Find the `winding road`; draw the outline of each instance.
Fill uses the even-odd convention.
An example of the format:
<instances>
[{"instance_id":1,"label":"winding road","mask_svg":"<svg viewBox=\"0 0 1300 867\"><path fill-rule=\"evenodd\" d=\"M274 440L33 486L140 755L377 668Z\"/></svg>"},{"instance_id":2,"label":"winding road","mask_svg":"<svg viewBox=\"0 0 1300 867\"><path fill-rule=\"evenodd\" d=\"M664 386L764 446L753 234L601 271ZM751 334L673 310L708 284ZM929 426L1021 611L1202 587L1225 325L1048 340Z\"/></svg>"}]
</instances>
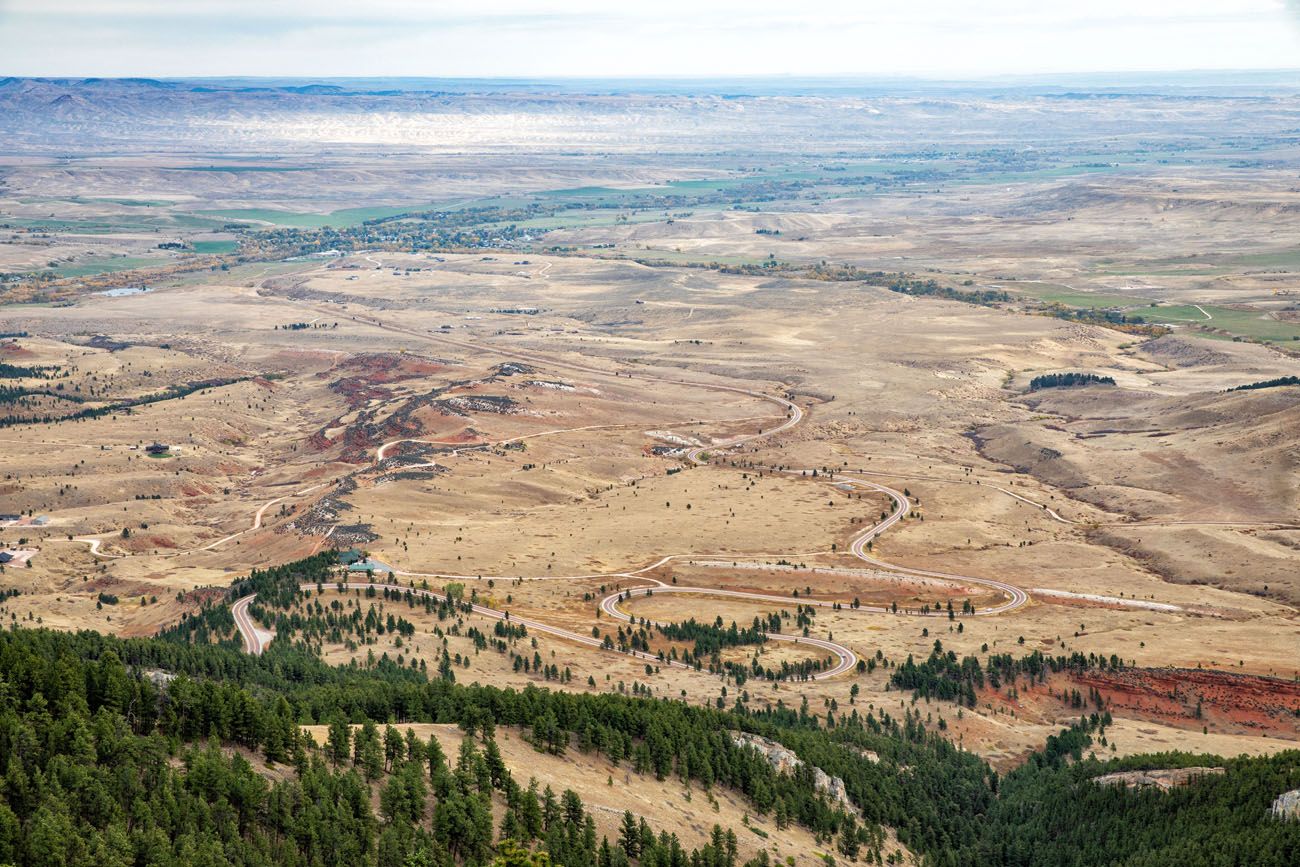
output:
<instances>
[{"instance_id":1,"label":"winding road","mask_svg":"<svg viewBox=\"0 0 1300 867\"><path fill-rule=\"evenodd\" d=\"M249 527L216 540L201 547L157 555L163 558L171 558L188 554L209 551L240 536L253 532L261 528L265 513L272 506L290 498L304 496L323 487L328 483L320 483L304 489L272 499L262 504L256 511ZM101 559L120 559L128 555L118 555L105 553L100 550L104 540L95 536L79 536L65 541L88 544L90 553L95 557ZM99 536L116 535L110 531Z\"/></svg>"},{"instance_id":2,"label":"winding road","mask_svg":"<svg viewBox=\"0 0 1300 867\"><path fill-rule=\"evenodd\" d=\"M1002 581L898 565L876 558L870 551L871 542L911 514L911 501L904 493L863 477L878 474L842 472L822 477L840 487L862 487L888 496L894 505L891 511L879 522L853 536L848 552L866 565L879 570L987 588L1005 597L1004 602L974 611L974 617L1006 614L1026 604L1030 598L1023 589ZM685 460L695 466L707 464L710 453L729 450L788 431L804 420L804 409L786 397L708 381L669 378L641 372L620 372L531 351L513 349L499 352L508 360L535 363L599 376L685 386L751 397L781 406L785 417L775 426L705 445L688 447ZM698 554L671 554L637 570L565 578L625 578L648 582L650 586L612 592L599 601L600 611L617 621L633 622L633 616L621 609L619 604L641 594L689 594L736 598L765 603L795 604L877 615L886 613L886 609L870 606L854 608L830 601L700 587L673 586L643 574L677 559L703 556ZM481 616L520 624L533 631L659 664L665 661L650 653L604 649L601 639L476 604L472 610ZM855 651L830 639L770 633L771 640L803 644L826 652L837 660L833 666L811 675L811 679L830 679L851 670L859 661ZM233 604L234 619L249 653L260 654L273 639L274 634L259 628L248 611L254 597L246 595ZM354 314L354 319L385 330L482 353L484 346L435 332L402 327L372 316ZM421 439L394 440L378 446L376 463L386 459L391 448L401 442L419 442L453 447L453 452L503 445L529 438L525 436L496 442L464 443ZM391 587L423 597L445 599L443 594L418 588L368 582L347 582L346 588ZM457 576L444 573L420 573L397 571L394 576L415 577L516 580L509 576ZM1075 524L1048 507L996 485L998 491L1043 510L1056 522ZM618 426L597 425L529 435L535 437ZM948 616L946 611L900 611L911 616ZM252 530L259 526L262 513L278 499L259 508ZM234 535L213 543L213 548ZM786 473L802 474L797 470L782 470Z\"/></svg>"},{"instance_id":3,"label":"winding road","mask_svg":"<svg viewBox=\"0 0 1300 867\"><path fill-rule=\"evenodd\" d=\"M835 474L827 480L840 485L858 485L888 495L894 508L882 521L856 534L850 546L850 553L870 566L889 571L987 587L1007 596L1005 603L976 610L973 616L986 616L1006 613L1028 603L1028 595L1018 587L1001 581L898 566L872 557L866 545L911 513L911 502L905 495L889 487L848 474ZM613 592L601 599L599 609L614 620L633 623L633 616L623 611L618 604L640 595L692 594L745 599L756 602L791 603L872 614L885 614L890 610L873 606L848 607L836 602L712 588L674 585L641 574L680 558L699 555L668 555L639 570L563 578L636 578L650 582L651 586ZM476 604L472 606L474 614L521 625L531 630L655 664L691 668L681 662L662 660L656 655L640 651L605 648L601 639L527 618L513 617L507 612ZM826 652L836 663L807 677L811 680L829 679L853 670L859 658L851 648L832 640L811 636L766 633L768 640L797 644ZM248 610L255 596L251 595L239 598L231 609L248 653L261 654L275 635L258 627ZM804 415L795 403L782 400L792 411L784 424L766 432L734 438L727 443L728 448L785 430L797 423ZM433 591L390 583L346 582L346 589L389 588L443 601L447 596ZM415 573L398 571L397 576L513 580L508 576L457 576L444 573ZM948 616L945 611L929 610L922 612L903 611L908 616ZM396 441L382 445L376 455L382 457ZM694 463L704 462L699 453L687 453ZM315 584L305 584L302 589L313 589Z\"/></svg>"},{"instance_id":4,"label":"winding road","mask_svg":"<svg viewBox=\"0 0 1300 867\"><path fill-rule=\"evenodd\" d=\"M475 352L496 352L507 360L530 363L598 376L699 389L752 398L780 407L781 415L765 416L763 428L703 445L687 445L682 453L687 463L696 467L709 465L711 456L790 431L805 419L805 410L789 397L706 380L673 378L642 371L610 369L536 351L492 348L435 331L403 327L370 315L352 314L352 318L380 329ZM842 488L861 488L888 496L893 508L878 522L852 536L848 553L871 569L945 582L982 587L1003 599L964 616L986 617L1007 614L1029 603L1027 591L1004 581L899 565L874 556L871 543L912 513L910 496L870 477L889 479L918 478L954 484L972 484L971 479L948 479L897 473L846 470L819 476L818 480ZM852 606L836 601L705 587L670 584L647 574L675 560L708 557L698 553L668 554L638 569L588 575L540 576L536 580L631 579L646 585L610 592L598 601L599 613L619 623L648 623L622 608L623 603L653 595L687 595L739 599L756 603L808 606L834 610L847 615L948 617L942 610L896 611L876 606ZM649 652L604 647L603 639L477 604L470 606L475 615L519 625L531 631L654 664L693 669L683 662L665 660ZM824 655L828 667L807 676L811 680L831 679L852 671L860 660L854 650L829 638L768 632L767 640L801 645ZM404 441L449 447L450 454L502 446L538 437L639 426L626 424L603 424L546 431L495 441L469 442L411 438L394 439L377 447L375 465L388 461L390 450ZM247 653L261 655L275 638L275 633L258 625L250 609L257 596L248 594L236 600L230 609ZM195 549L162 555L171 557L212 550L243 535L260 530L268 509L292 497L303 497L331 483L324 482L266 501L256 510L250 526ZM443 593L401 584L347 581L339 586L349 590L389 588L424 598L447 600ZM1043 511L1052 520L1065 525L1080 525L1043 504L1001 486L986 483L987 487ZM424 573L396 570L395 577L514 581L516 576L455 575L447 572ZM100 551L103 539L86 536L70 540L89 545L91 555L105 560L116 556ZM764 472L806 476L808 471L759 467ZM320 314L338 315L336 310L304 304ZM552 264L546 263L534 276L545 278ZM1145 602L1153 611L1177 607ZM1230 524L1226 522L1177 522L1163 524ZM801 556L788 553L771 555L773 560ZM756 568L776 568L767 563L745 563ZM364 255L375 267L384 267L378 259ZM407 467L438 466L433 460ZM304 590L316 589L315 583L301 585ZM1198 305L1207 320L1213 317ZM1035 591L1050 595L1061 591Z\"/></svg>"},{"instance_id":5,"label":"winding road","mask_svg":"<svg viewBox=\"0 0 1300 867\"><path fill-rule=\"evenodd\" d=\"M326 483L320 483L290 494L284 495L266 502L256 511L253 521L249 528L224 537L195 550L200 551L206 551L211 550L227 542L240 536L260 529L265 512L272 506L292 497L302 496L324 487Z\"/></svg>"},{"instance_id":6,"label":"winding road","mask_svg":"<svg viewBox=\"0 0 1300 867\"><path fill-rule=\"evenodd\" d=\"M508 612L473 603L469 605L474 613L492 619L522 626L531 631L550 635L603 650L603 640L530 619L513 616ZM250 594L239 599L232 607L232 613L247 652L259 656L274 637L273 633L258 627L248 610L257 594ZM365 582L341 582L324 585L347 590L389 589L423 598L447 601L448 597L444 594L425 589L392 584ZM666 664L686 670L691 667L677 661L661 660L655 655L640 650L615 651L654 664ZM318 585L313 583L300 584L300 590L315 590Z\"/></svg>"}]
</instances>

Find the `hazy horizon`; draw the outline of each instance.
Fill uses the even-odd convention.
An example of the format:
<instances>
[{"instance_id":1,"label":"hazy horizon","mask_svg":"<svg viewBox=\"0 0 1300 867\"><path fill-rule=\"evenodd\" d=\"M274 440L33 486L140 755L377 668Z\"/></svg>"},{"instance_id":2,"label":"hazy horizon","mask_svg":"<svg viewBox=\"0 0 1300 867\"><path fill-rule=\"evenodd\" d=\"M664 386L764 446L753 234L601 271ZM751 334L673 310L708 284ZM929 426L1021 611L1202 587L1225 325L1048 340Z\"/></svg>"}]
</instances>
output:
<instances>
[{"instance_id":1,"label":"hazy horizon","mask_svg":"<svg viewBox=\"0 0 1300 867\"><path fill-rule=\"evenodd\" d=\"M1300 89L1300 66L1293 68L1263 69L1131 71L1103 70L1089 72L951 76L897 75L798 75L792 74L607 76L563 75L515 76L325 75L89 76L53 74L0 76L0 80L46 81L78 86L102 82L151 82L178 89L299 90L318 88L358 94L388 92L405 93L438 92L446 93L537 92L608 94L626 93L743 96L781 95L790 96L876 93L901 95L943 91L980 91L1042 93L1067 93L1073 90L1178 92L1238 90L1243 92Z\"/></svg>"},{"instance_id":2,"label":"hazy horizon","mask_svg":"<svg viewBox=\"0 0 1300 867\"><path fill-rule=\"evenodd\" d=\"M908 4L811 0L796 11L770 0L626 4L615 9L593 0L552 0L547 3L380 0L360 7L331 0L309 3L304 0L196 0L182 5L149 0L0 0L0 47L6 59L4 73L17 76L189 78L239 76L311 78L342 77L641 79L666 77L721 78L780 76L976 80L1004 76L1254 70L1293 70L1300 55L1300 3L1295 0L1155 0L1138 9L1119 0L1101 0L1085 8L1024 0L991 0L974 9L956 0L921 0Z\"/></svg>"}]
</instances>

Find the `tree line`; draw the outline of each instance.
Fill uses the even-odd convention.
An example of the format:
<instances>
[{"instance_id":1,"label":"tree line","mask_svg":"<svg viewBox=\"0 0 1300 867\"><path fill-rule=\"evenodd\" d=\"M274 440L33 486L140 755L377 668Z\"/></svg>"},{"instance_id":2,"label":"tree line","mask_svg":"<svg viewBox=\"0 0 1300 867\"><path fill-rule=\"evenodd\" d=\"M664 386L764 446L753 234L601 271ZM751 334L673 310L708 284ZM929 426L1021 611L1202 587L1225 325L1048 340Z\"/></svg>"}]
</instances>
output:
<instances>
[{"instance_id":1,"label":"tree line","mask_svg":"<svg viewBox=\"0 0 1300 867\"><path fill-rule=\"evenodd\" d=\"M1264 389L1279 387L1300 385L1300 377L1296 376L1286 376L1277 378L1245 384L1228 389L1228 391L1238 391Z\"/></svg>"},{"instance_id":2,"label":"tree line","mask_svg":"<svg viewBox=\"0 0 1300 867\"><path fill-rule=\"evenodd\" d=\"M709 791L723 785L744 797L754 815L804 826L833 858L883 863L885 827L931 867L1022 865L1291 864L1300 846L1300 824L1271 820L1267 806L1283 791L1300 787L1300 752L1228 761L1178 755L1105 762L1091 758L1093 740L1109 723L1103 711L1085 716L1006 776L944 738L908 705L897 718L880 706L812 714L807 702L749 710L738 696L731 708L700 707L669 699L460 684L384 659L373 665L328 666L305 643L277 642L257 658L222 644L229 602L247 592L274 594L312 574L328 580L332 553L251 574L222 601L208 604L161 639L127 639L19 628L0 633L0 864L156 864L426 865L524 863L529 850L547 852L558 865L729 866L734 860L725 828L694 852L626 817L617 840L594 839L582 802L510 781L493 755L496 727L514 726L544 753L584 751L631 770ZM1109 770L1191 763L1224 765L1226 773L1167 793L1099 787L1091 778ZM467 735L455 764L401 728L415 722L456 724ZM982 674L1030 676L1058 665L1099 665L1098 659L1030 655L1018 661L989 660ZM779 742L806 763L794 773L780 773L740 732ZM852 808L829 799L813 780L814 766L841 780ZM315 747L302 732L307 723L328 726L327 743ZM284 768L275 783L253 769L252 758ZM507 807L494 828L486 797ZM371 785L378 787L378 809L371 808ZM954 662L943 652L940 674Z\"/></svg>"},{"instance_id":3,"label":"tree line","mask_svg":"<svg viewBox=\"0 0 1300 867\"><path fill-rule=\"evenodd\" d=\"M1029 388L1031 392L1049 388L1060 388L1093 385L1116 385L1114 377L1078 372L1067 372L1040 375L1033 378L1030 382Z\"/></svg>"}]
</instances>

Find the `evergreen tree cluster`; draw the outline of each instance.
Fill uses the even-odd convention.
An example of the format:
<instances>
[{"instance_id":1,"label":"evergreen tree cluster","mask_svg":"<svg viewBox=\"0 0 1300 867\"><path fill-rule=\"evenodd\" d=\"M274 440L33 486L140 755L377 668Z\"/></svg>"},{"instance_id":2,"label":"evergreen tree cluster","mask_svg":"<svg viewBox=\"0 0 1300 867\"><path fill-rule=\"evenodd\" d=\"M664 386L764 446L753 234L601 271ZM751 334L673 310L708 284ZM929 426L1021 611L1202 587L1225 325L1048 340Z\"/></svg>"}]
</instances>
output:
<instances>
[{"instance_id":1,"label":"evergreen tree cluster","mask_svg":"<svg viewBox=\"0 0 1300 867\"><path fill-rule=\"evenodd\" d=\"M895 667L890 676L890 686L911 691L919 698L952 701L973 708L976 704L976 693L987 683L996 690L1005 685L1014 685L1021 676L1032 682L1043 683L1048 674L1068 671L1076 674L1092 670L1121 671L1124 663L1116 656L1105 657L1094 653L1048 656L1037 650L1019 658L1006 654L990 654L983 665L977 656L968 655L959 660L953 651L944 651L941 641L936 640L929 657L918 664L910 654L903 664Z\"/></svg>"},{"instance_id":2,"label":"evergreen tree cluster","mask_svg":"<svg viewBox=\"0 0 1300 867\"><path fill-rule=\"evenodd\" d=\"M1300 377L1296 376L1286 376L1242 385L1229 389L1229 391L1236 391L1253 390L1300 385Z\"/></svg>"},{"instance_id":3,"label":"evergreen tree cluster","mask_svg":"<svg viewBox=\"0 0 1300 867\"><path fill-rule=\"evenodd\" d=\"M552 793L514 780L494 740L497 726L518 728L538 751L561 756L574 749L599 756L619 767L706 790L722 785L744 797L755 815L804 826L835 858L883 863L886 826L929 867L1072 865L1291 865L1300 846L1300 823L1274 820L1267 808L1280 793L1300 787L1300 751L1230 761L1174 754L1101 762L1090 755L1110 720L1103 710L1084 717L1005 777L941 736L910 706L897 718L876 707L811 713L807 702L749 710L738 695L731 709L690 706L684 702L633 696L463 685L383 658L372 665L327 666L304 642L277 642L256 658L224 645L225 603L210 604L161 639L125 639L15 627L0 633L0 863L43 865L436 865L537 864L539 851L565 867L734 867L737 836L758 831L718 828L700 849L689 853L673 835L625 815L616 840L597 839L591 815L574 792ZM928 661L899 665L903 688L962 691L981 678L1008 682L1066 668L1118 666L1119 660L1099 657L992 656L982 665L935 648ZM1166 792L1099 786L1092 778L1115 770L1192 764L1222 764L1227 772ZM274 594L329 579L333 554L255 573L234 588L226 603L247 592ZM455 762L402 727L416 722L457 724L466 734ZM794 772L781 773L741 733L776 741L802 760ZM837 802L818 787L814 767L842 780L848 804ZM327 725L326 743L315 747L302 732L305 724ZM273 779L256 769L260 762L279 768ZM505 811L495 828L491 804Z\"/></svg>"},{"instance_id":4,"label":"evergreen tree cluster","mask_svg":"<svg viewBox=\"0 0 1300 867\"><path fill-rule=\"evenodd\" d=\"M1066 372L1040 375L1033 378L1030 383L1030 392L1048 388L1056 388L1075 387L1091 385L1116 385L1114 377L1078 372Z\"/></svg>"},{"instance_id":5,"label":"evergreen tree cluster","mask_svg":"<svg viewBox=\"0 0 1300 867\"><path fill-rule=\"evenodd\" d=\"M1011 295L1003 290L991 289L978 289L970 290L944 286L932 279L915 279L899 278L889 284L889 290L897 293L922 297L934 297L982 306L991 306L1012 301Z\"/></svg>"},{"instance_id":6,"label":"evergreen tree cluster","mask_svg":"<svg viewBox=\"0 0 1300 867\"><path fill-rule=\"evenodd\" d=\"M713 624L702 624L691 618L684 622L655 624L657 630L666 640L693 642L693 655L697 657L708 657L720 652L723 648L762 644L767 641L766 633L771 625L765 627L757 616L749 628L740 629L734 621L725 629L720 615ZM779 618L777 618L775 631L779 631Z\"/></svg>"}]
</instances>

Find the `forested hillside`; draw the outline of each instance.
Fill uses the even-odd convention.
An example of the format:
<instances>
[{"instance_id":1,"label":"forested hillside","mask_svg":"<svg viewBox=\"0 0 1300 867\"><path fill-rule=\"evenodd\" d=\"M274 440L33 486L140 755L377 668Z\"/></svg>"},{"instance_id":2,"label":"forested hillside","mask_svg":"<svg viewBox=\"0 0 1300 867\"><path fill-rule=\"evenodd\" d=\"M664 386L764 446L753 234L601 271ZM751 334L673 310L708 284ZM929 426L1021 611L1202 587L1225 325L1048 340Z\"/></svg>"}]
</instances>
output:
<instances>
[{"instance_id":1,"label":"forested hillside","mask_svg":"<svg viewBox=\"0 0 1300 867\"><path fill-rule=\"evenodd\" d=\"M523 863L527 851L548 853L553 864L736 866L736 828L716 828L708 844L688 853L672 833L626 816L618 839L597 839L594 822L576 794L532 789L504 766L495 742L496 727L518 727L542 753L594 752L619 765L705 790L723 786L743 793L755 813L806 826L823 845L829 861L883 863L893 854L883 844L884 828L933 865L1292 864L1300 846L1300 823L1271 820L1268 805L1283 791L1300 787L1300 752L1223 762L1226 773L1167 793L1099 787L1090 778L1115 768L1162 767L1193 761L1179 755L1101 763L1085 757L1110 720L1104 712L1084 717L1016 771L1001 777L984 762L925 729L919 716L867 712L820 718L788 707L760 713L692 707L675 701L458 684L383 660L373 669L329 667L300 646L277 642L261 657L218 644L230 613L223 602L161 639L123 639L18 628L0 634L0 864L75 865L185 864L416 865ZM290 593L289 586L323 577L331 561L327 556L256 574L231 593ZM737 743L734 731L751 732L784 744L806 762L796 774L780 774L755 748ZM447 757L437 743L402 734L403 723L456 723L467 733L458 756ZM832 801L815 786L811 765L842 779L855 811ZM309 723L330 725L326 744L310 744L300 728ZM251 759L279 772L258 773ZM504 818L493 819L494 798Z\"/></svg>"}]
</instances>

